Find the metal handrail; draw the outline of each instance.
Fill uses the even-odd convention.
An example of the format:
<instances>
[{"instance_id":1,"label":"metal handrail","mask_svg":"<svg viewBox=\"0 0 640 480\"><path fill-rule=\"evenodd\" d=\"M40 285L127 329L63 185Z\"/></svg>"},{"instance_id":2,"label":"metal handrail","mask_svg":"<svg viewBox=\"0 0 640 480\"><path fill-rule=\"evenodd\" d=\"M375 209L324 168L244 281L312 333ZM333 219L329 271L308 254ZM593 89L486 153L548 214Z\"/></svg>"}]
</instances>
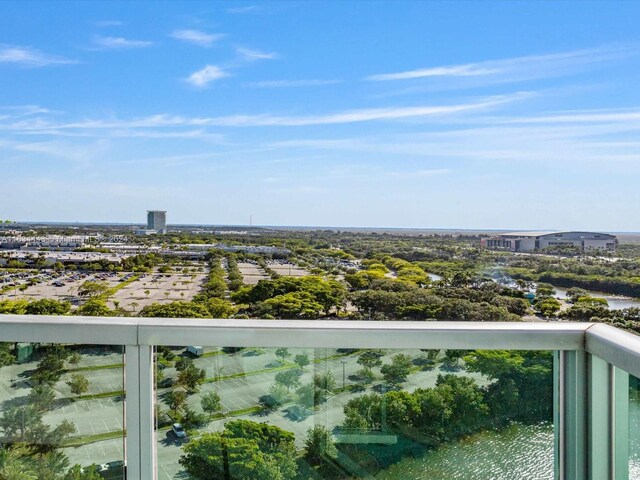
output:
<instances>
[{"instance_id":1,"label":"metal handrail","mask_svg":"<svg viewBox=\"0 0 640 480\"><path fill-rule=\"evenodd\" d=\"M545 322L371 321L361 321L226 319L199 319L12 315L0 315L0 341L15 341L125 345L184 345L195 344L242 347L358 348L415 348L575 350L588 352L640 378L640 337L608 325L593 323Z\"/></svg>"},{"instance_id":2,"label":"metal handrail","mask_svg":"<svg viewBox=\"0 0 640 480\"><path fill-rule=\"evenodd\" d=\"M21 342L125 345L124 371L127 477L137 480L157 479L154 425L154 345L201 345L239 347L362 348L404 349L409 348L533 350L554 350L554 422L556 426L556 478L563 480L622 478L628 461L628 375L621 370L640 378L640 337L605 324L557 322L435 322L331 321L146 318L0 315L0 342Z\"/></svg>"}]
</instances>

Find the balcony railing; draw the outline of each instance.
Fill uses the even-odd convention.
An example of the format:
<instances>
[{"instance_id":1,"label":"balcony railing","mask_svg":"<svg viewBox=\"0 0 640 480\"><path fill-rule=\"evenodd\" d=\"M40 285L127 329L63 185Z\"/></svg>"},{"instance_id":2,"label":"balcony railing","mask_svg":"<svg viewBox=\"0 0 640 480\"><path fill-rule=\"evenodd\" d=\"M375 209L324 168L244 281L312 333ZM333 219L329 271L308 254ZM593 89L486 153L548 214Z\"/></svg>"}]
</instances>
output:
<instances>
[{"instance_id":1,"label":"balcony railing","mask_svg":"<svg viewBox=\"0 0 640 480\"><path fill-rule=\"evenodd\" d=\"M629 374L640 378L640 337L603 324L554 322L548 323L414 322L231 320L159 319L27 316L0 316L0 342L17 342L106 345L124 345L125 430L125 457L128 479L157 479L154 421L154 368L153 347L165 345L214 345L230 347L346 348L365 349L554 350L554 385L555 477L559 479L628 480L629 444L628 412L629 406Z\"/></svg>"}]
</instances>

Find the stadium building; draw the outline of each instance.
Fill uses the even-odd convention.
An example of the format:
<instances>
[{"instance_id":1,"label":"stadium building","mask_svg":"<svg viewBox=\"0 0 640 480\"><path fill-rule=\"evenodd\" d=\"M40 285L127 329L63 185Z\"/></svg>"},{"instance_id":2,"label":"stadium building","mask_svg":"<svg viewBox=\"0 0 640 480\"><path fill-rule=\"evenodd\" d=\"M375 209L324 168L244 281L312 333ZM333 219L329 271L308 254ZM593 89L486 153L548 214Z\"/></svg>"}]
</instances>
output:
<instances>
[{"instance_id":1,"label":"stadium building","mask_svg":"<svg viewBox=\"0 0 640 480\"><path fill-rule=\"evenodd\" d=\"M516 252L528 252L546 249L550 247L567 246L572 246L580 248L583 252L597 250L614 252L617 245L617 238L613 235L603 233L587 232L576 232L572 231L566 232L560 232L509 232L494 237L484 238L481 241L481 245L486 248L496 250L504 250Z\"/></svg>"}]
</instances>

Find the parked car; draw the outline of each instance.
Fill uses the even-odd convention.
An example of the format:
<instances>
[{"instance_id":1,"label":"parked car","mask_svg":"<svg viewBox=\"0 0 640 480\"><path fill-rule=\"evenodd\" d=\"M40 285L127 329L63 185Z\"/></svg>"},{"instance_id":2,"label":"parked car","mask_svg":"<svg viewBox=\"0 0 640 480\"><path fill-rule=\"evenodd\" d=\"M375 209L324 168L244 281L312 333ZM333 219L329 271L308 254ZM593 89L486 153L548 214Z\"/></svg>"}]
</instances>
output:
<instances>
[{"instance_id":1,"label":"parked car","mask_svg":"<svg viewBox=\"0 0 640 480\"><path fill-rule=\"evenodd\" d=\"M172 431L175 436L180 439L185 438L187 438L187 434L183 427L180 423L176 423L172 425Z\"/></svg>"},{"instance_id":2,"label":"parked car","mask_svg":"<svg viewBox=\"0 0 640 480\"><path fill-rule=\"evenodd\" d=\"M203 355L204 351L202 346L188 346L186 350L187 350L188 353L190 353L195 356L199 356Z\"/></svg>"}]
</instances>

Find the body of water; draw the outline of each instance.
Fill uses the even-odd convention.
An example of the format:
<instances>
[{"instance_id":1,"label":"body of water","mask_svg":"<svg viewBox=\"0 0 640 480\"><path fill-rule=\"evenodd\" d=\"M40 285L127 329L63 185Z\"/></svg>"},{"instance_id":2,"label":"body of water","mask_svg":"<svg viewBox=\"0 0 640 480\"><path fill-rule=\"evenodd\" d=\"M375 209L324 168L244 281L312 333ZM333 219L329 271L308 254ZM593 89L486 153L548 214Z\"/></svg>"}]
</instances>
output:
<instances>
[{"instance_id":1,"label":"body of water","mask_svg":"<svg viewBox=\"0 0 640 480\"><path fill-rule=\"evenodd\" d=\"M611 310L619 310L627 308L640 308L640 299L632 297L619 296L601 292L589 291L587 290L588 294L593 297L606 299ZM563 300L567 298L567 288L553 286L556 291L556 297Z\"/></svg>"},{"instance_id":2,"label":"body of water","mask_svg":"<svg viewBox=\"0 0 640 480\"><path fill-rule=\"evenodd\" d=\"M514 424L502 430L483 432L454 443L448 444L427 453L419 458L406 458L386 469L380 471L374 478L384 480L554 480L554 433L552 424L528 425ZM629 480L640 480L640 395L634 395L630 405L630 449Z\"/></svg>"}]
</instances>

